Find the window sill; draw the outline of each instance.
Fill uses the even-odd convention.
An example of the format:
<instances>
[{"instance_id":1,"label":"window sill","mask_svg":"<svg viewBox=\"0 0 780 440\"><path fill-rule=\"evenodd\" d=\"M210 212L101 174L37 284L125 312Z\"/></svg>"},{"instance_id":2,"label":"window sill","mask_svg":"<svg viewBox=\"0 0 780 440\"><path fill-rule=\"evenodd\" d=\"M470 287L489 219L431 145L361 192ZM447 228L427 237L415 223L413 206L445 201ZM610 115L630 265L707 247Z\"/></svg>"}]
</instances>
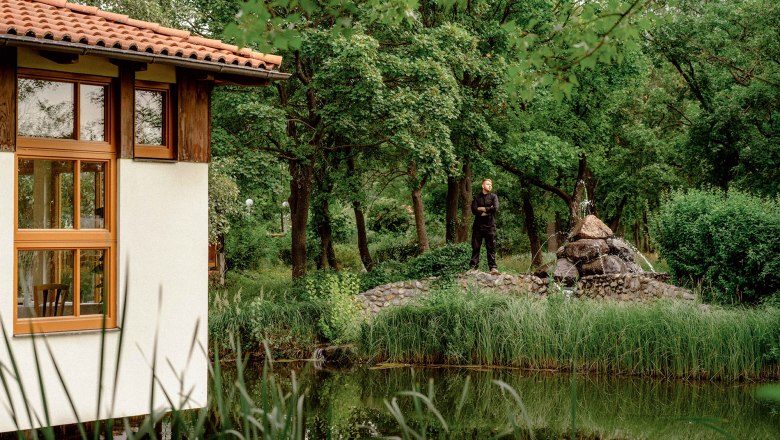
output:
<instances>
[{"instance_id":1,"label":"window sill","mask_svg":"<svg viewBox=\"0 0 780 440\"><path fill-rule=\"evenodd\" d=\"M54 331L46 332L31 333L15 334L12 336L15 338L28 338L46 336L44 337L67 335L101 334L104 330L106 334L120 332L121 328L117 327L115 328L99 329L77 330L62 331L58 332Z\"/></svg>"}]
</instances>

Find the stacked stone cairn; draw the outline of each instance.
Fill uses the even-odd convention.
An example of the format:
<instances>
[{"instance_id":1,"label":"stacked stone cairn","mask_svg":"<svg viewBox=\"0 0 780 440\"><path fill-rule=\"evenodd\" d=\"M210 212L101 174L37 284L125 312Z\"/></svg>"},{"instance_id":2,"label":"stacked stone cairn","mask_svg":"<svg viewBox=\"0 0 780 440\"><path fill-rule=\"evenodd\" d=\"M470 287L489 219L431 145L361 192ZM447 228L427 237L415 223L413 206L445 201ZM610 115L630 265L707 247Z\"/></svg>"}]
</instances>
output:
<instances>
[{"instance_id":1,"label":"stacked stone cairn","mask_svg":"<svg viewBox=\"0 0 780 440\"><path fill-rule=\"evenodd\" d=\"M620 239L614 237L613 231L594 215L589 215L577 223L577 224L568 237L567 243L559 248L557 252L557 263L554 275L555 280L566 286L574 286L579 278L590 276L601 275L642 273L643 271L634 259L634 254L629 245Z\"/></svg>"}]
</instances>

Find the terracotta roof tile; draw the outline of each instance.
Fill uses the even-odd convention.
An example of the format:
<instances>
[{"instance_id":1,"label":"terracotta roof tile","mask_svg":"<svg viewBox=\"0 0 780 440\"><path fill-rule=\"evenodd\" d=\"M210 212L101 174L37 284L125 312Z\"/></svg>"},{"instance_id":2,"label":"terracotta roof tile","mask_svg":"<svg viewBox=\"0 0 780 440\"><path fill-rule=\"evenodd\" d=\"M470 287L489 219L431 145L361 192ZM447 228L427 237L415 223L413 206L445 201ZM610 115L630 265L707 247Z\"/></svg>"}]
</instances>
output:
<instances>
[{"instance_id":1,"label":"terracotta roof tile","mask_svg":"<svg viewBox=\"0 0 780 440\"><path fill-rule=\"evenodd\" d=\"M64 0L0 0L0 34L20 35L34 38L70 42L170 56L271 70L276 70L281 66L282 56L260 53L216 40L193 35L186 31L164 27L158 24L133 19L125 15L100 10L94 7L69 3Z\"/></svg>"}]
</instances>

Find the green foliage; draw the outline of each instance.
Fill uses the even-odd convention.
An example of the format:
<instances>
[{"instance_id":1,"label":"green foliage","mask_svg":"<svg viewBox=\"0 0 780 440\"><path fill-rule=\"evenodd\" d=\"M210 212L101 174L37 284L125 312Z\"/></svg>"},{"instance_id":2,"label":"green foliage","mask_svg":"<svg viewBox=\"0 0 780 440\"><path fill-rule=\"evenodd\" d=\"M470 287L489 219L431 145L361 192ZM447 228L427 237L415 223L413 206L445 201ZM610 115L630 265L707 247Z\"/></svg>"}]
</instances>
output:
<instances>
[{"instance_id":1,"label":"green foliage","mask_svg":"<svg viewBox=\"0 0 780 440\"><path fill-rule=\"evenodd\" d=\"M661 254L668 261L670 272L676 280L693 285L702 284L710 300L723 303L755 303L764 297L780 291L780 205L777 200L764 199L737 191L724 192L716 190L692 190L686 193L676 192L664 201L653 224L655 238Z\"/></svg>"},{"instance_id":2,"label":"green foliage","mask_svg":"<svg viewBox=\"0 0 780 440\"><path fill-rule=\"evenodd\" d=\"M404 274L406 279L414 279L418 280L433 276L441 276L446 277L467 270L471 253L471 249L470 244L464 243L459 244L452 244L431 250L420 255L409 261L405 266Z\"/></svg>"},{"instance_id":3,"label":"green foliage","mask_svg":"<svg viewBox=\"0 0 780 440\"><path fill-rule=\"evenodd\" d=\"M327 340L337 343L351 342L355 340L359 331L362 315L361 307L355 300L355 295L359 293L360 283L357 275L347 272L336 272L319 271L308 275L301 282L305 297L314 302L321 301L324 307L321 314L317 320L318 327Z\"/></svg>"},{"instance_id":4,"label":"green foliage","mask_svg":"<svg viewBox=\"0 0 780 440\"><path fill-rule=\"evenodd\" d=\"M397 201L386 198L381 198L373 203L368 214L367 223L369 229L378 233L401 233L407 231L411 224L410 215L406 208L400 205Z\"/></svg>"},{"instance_id":5,"label":"green foliage","mask_svg":"<svg viewBox=\"0 0 780 440\"><path fill-rule=\"evenodd\" d=\"M209 204L208 208L209 220L209 243L215 243L220 237L224 237L230 230L231 222L231 218L238 216L241 212L241 204L239 200L239 188L237 184L225 170L225 166L224 162L215 160L209 166L208 182L209 194Z\"/></svg>"},{"instance_id":6,"label":"green foliage","mask_svg":"<svg viewBox=\"0 0 780 440\"><path fill-rule=\"evenodd\" d=\"M290 241L289 237L274 237L269 234L276 231L276 224L264 222L249 216L241 218L233 224L233 229L225 238L225 250L228 267L232 270L254 270L266 265L273 265L284 259L285 255L289 253Z\"/></svg>"},{"instance_id":7,"label":"green foliage","mask_svg":"<svg viewBox=\"0 0 780 440\"><path fill-rule=\"evenodd\" d=\"M381 311L373 321L362 325L360 351L374 361L432 364L500 365L536 369L572 369L608 374L637 374L668 377L726 379L731 380L752 377L776 377L780 370L777 360L766 357L780 337L780 308L741 309L704 309L700 305L668 301L633 305L585 300L573 301L554 295L545 300L480 293L463 293L454 289L441 292L417 303Z\"/></svg>"},{"instance_id":8,"label":"green foliage","mask_svg":"<svg viewBox=\"0 0 780 440\"><path fill-rule=\"evenodd\" d=\"M242 301L240 290L237 295L231 296L220 293L216 294L209 311L209 339L223 347L229 347L231 339L240 336L243 349L257 356L265 356L264 343L273 357L281 359L301 359L309 357L312 349L320 340L317 321L324 312L324 306L318 301L300 301L289 299L284 301L263 299L262 294L248 301Z\"/></svg>"},{"instance_id":9,"label":"green foliage","mask_svg":"<svg viewBox=\"0 0 780 440\"><path fill-rule=\"evenodd\" d=\"M403 236L387 234L379 237L372 244L374 257L378 263L382 263L388 261L404 262L418 255L420 251L417 243Z\"/></svg>"}]
</instances>

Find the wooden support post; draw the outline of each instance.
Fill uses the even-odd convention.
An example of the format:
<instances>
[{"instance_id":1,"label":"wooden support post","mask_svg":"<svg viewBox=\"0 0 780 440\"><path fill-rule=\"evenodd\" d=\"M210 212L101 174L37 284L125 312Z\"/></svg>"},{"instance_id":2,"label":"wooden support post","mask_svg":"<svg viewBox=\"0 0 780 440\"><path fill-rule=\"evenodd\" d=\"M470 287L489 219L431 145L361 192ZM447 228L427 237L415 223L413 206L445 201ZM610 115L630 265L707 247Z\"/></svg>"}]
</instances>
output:
<instances>
[{"instance_id":1,"label":"wooden support post","mask_svg":"<svg viewBox=\"0 0 780 440\"><path fill-rule=\"evenodd\" d=\"M198 75L183 69L177 69L177 89L178 125L177 131L178 161L209 163L211 155L211 123L210 100L213 81L196 79Z\"/></svg>"},{"instance_id":2,"label":"wooden support post","mask_svg":"<svg viewBox=\"0 0 780 440\"><path fill-rule=\"evenodd\" d=\"M17 109L17 49L13 47L4 46L0 48L0 152L14 152L16 149L16 137L17 123L16 119Z\"/></svg>"}]
</instances>

